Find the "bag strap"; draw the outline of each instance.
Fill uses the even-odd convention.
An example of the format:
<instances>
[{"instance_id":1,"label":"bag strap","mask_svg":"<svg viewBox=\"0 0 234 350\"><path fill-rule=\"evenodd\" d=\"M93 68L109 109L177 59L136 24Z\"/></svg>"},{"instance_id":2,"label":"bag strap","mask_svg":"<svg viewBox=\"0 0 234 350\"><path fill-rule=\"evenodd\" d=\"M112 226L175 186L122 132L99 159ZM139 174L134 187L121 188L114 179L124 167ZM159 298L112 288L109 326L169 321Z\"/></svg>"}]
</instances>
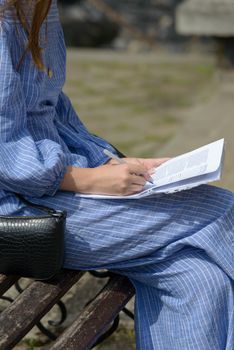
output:
<instances>
[{"instance_id":1,"label":"bag strap","mask_svg":"<svg viewBox=\"0 0 234 350\"><path fill-rule=\"evenodd\" d=\"M32 203L26 199L20 194L16 193L14 193L22 202L28 206L44 211L51 215L56 214L61 214L64 212L62 211L58 211L48 207L40 205L33 203Z\"/></svg>"}]
</instances>

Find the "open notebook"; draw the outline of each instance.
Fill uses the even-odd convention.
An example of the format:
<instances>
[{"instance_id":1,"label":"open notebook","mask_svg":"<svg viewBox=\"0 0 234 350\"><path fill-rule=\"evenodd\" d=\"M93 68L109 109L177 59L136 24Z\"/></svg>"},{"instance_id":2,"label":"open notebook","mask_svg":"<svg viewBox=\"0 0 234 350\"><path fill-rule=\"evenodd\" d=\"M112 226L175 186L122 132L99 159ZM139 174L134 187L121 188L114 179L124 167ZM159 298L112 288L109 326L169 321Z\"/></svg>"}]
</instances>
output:
<instances>
[{"instance_id":1,"label":"open notebook","mask_svg":"<svg viewBox=\"0 0 234 350\"><path fill-rule=\"evenodd\" d=\"M192 151L173 158L169 160L157 168L156 168L155 173L151 176L153 180L153 184L147 182L142 191L136 194L125 196L99 195L85 194L79 193L75 195L78 196L101 199L107 198L118 199L122 198L127 199L135 198L136 199L163 193L167 194L189 189L209 182L215 181L220 179L223 167L224 153L224 139L219 140Z\"/></svg>"}]
</instances>

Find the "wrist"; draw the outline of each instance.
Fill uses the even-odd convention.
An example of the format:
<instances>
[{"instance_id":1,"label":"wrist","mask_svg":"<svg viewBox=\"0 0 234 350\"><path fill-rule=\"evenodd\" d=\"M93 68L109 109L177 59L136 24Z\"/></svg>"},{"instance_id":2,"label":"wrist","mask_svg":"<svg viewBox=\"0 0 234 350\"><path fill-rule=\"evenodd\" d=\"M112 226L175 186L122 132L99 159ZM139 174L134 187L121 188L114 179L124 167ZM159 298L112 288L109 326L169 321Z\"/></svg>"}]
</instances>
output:
<instances>
[{"instance_id":1,"label":"wrist","mask_svg":"<svg viewBox=\"0 0 234 350\"><path fill-rule=\"evenodd\" d=\"M95 179L94 174L93 176L94 169L90 168L81 168L70 166L69 166L66 173L60 186L61 190L68 191L80 192L84 193L88 193L92 190Z\"/></svg>"}]
</instances>

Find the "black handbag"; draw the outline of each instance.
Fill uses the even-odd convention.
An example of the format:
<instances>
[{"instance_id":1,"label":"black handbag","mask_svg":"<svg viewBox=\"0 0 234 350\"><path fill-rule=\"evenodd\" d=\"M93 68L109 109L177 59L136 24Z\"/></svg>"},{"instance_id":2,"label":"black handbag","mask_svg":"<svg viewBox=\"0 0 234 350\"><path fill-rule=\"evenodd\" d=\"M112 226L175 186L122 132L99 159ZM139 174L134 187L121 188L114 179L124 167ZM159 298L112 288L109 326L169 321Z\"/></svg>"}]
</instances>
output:
<instances>
[{"instance_id":1,"label":"black handbag","mask_svg":"<svg viewBox=\"0 0 234 350\"><path fill-rule=\"evenodd\" d=\"M47 279L51 278L61 270L63 264L64 252L64 238L66 218L66 211L57 211L53 209L35 204L30 202L20 195L16 195L27 205L45 212L47 214L35 216L0 216L0 273L10 275L16 275L38 279Z\"/></svg>"}]
</instances>

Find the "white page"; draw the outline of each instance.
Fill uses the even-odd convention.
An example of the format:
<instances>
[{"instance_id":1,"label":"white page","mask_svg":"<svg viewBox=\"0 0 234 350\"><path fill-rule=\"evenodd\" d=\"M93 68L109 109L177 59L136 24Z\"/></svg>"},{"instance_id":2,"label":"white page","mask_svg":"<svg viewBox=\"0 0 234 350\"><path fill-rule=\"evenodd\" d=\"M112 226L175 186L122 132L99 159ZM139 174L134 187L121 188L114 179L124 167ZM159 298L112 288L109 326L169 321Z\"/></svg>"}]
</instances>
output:
<instances>
[{"instance_id":1,"label":"white page","mask_svg":"<svg viewBox=\"0 0 234 350\"><path fill-rule=\"evenodd\" d=\"M220 166L217 170L211 173L205 174L188 179L183 180L178 183L174 183L157 188L152 189L152 193L167 193L167 194L176 192L184 190L190 189L197 186L208 183L208 182L220 180L222 168L222 166Z\"/></svg>"},{"instance_id":2,"label":"white page","mask_svg":"<svg viewBox=\"0 0 234 350\"><path fill-rule=\"evenodd\" d=\"M222 139L197 149L191 152L182 155L172 159L163 164L157 168L155 172L152 176L154 183L153 187L157 187L172 183L176 183L182 180L213 172L218 169L222 160L223 149L224 143L224 139Z\"/></svg>"},{"instance_id":3,"label":"white page","mask_svg":"<svg viewBox=\"0 0 234 350\"><path fill-rule=\"evenodd\" d=\"M81 194L77 192L76 196L101 199L135 199L162 193L171 193L192 188L199 185L220 179L222 169L222 165L224 146L224 139L222 139L197 149L174 158L166 162L157 168L155 172L152 176L155 184L148 183L144 186L143 190L139 193L127 196Z\"/></svg>"}]
</instances>

